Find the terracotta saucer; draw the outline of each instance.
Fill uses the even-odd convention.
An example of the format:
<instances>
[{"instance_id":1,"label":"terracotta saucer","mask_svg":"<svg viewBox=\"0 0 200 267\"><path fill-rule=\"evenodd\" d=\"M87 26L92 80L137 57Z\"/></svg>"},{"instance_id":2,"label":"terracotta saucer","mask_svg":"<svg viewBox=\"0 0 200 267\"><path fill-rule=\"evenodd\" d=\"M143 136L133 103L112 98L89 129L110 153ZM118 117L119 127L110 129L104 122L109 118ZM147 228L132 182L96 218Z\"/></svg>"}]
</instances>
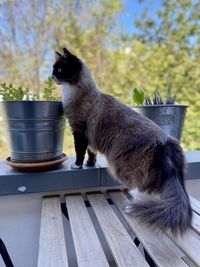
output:
<instances>
[{"instance_id":1,"label":"terracotta saucer","mask_svg":"<svg viewBox=\"0 0 200 267\"><path fill-rule=\"evenodd\" d=\"M53 160L42 162L32 163L28 163L16 162L12 161L10 157L7 158L5 162L11 167L16 170L18 171L25 172L39 172L52 170L57 168L69 157L64 153L58 158Z\"/></svg>"}]
</instances>

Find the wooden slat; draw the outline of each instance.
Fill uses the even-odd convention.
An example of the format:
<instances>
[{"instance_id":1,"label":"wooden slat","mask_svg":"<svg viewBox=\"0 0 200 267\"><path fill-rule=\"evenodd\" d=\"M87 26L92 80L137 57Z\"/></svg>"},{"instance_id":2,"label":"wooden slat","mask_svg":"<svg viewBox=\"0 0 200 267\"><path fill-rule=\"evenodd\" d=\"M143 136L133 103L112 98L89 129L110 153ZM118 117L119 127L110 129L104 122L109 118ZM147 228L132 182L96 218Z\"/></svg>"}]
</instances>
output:
<instances>
[{"instance_id":1,"label":"wooden slat","mask_svg":"<svg viewBox=\"0 0 200 267\"><path fill-rule=\"evenodd\" d=\"M62 217L60 205L60 201L59 197L54 197L50 198L44 198L42 202L41 224L40 228L39 249L38 263L38 267L67 267L68 265L66 248L65 241Z\"/></svg>"},{"instance_id":2,"label":"wooden slat","mask_svg":"<svg viewBox=\"0 0 200 267\"><path fill-rule=\"evenodd\" d=\"M190 196L190 200L191 204L193 210L200 215L200 201L199 201L196 199Z\"/></svg>"},{"instance_id":3,"label":"wooden slat","mask_svg":"<svg viewBox=\"0 0 200 267\"><path fill-rule=\"evenodd\" d=\"M192 227L199 235L200 233L200 216L198 215L194 212L193 213Z\"/></svg>"},{"instance_id":4,"label":"wooden slat","mask_svg":"<svg viewBox=\"0 0 200 267\"><path fill-rule=\"evenodd\" d=\"M82 197L81 195L70 195L66 197L66 201L72 233L73 238L77 257L78 267L104 267L109 266L107 260L105 256L99 240L88 212Z\"/></svg>"},{"instance_id":5,"label":"wooden slat","mask_svg":"<svg viewBox=\"0 0 200 267\"><path fill-rule=\"evenodd\" d=\"M157 266L168 267L188 266L180 257L176 255L172 249L166 245L165 244L162 239L164 234L160 233L156 233L150 229L149 229L143 225L140 225L137 220L123 212L122 208L124 204L130 202L123 192L110 192L109 194L111 198L115 204L121 212L122 215L128 223L142 244L143 246L148 252L151 257L157 265Z\"/></svg>"},{"instance_id":6,"label":"wooden slat","mask_svg":"<svg viewBox=\"0 0 200 267\"><path fill-rule=\"evenodd\" d=\"M135 266L133 267L149 266L144 258L140 252L124 227L117 216L112 209L105 198L100 192L95 194L88 194L87 196L93 209L107 241L108 243L114 258L116 262L118 267L130 267Z\"/></svg>"},{"instance_id":7,"label":"wooden slat","mask_svg":"<svg viewBox=\"0 0 200 267\"><path fill-rule=\"evenodd\" d=\"M200 236L194 232L190 229L187 234L183 237L171 238L174 242L189 258L192 261L198 266L200 266Z\"/></svg>"}]
</instances>

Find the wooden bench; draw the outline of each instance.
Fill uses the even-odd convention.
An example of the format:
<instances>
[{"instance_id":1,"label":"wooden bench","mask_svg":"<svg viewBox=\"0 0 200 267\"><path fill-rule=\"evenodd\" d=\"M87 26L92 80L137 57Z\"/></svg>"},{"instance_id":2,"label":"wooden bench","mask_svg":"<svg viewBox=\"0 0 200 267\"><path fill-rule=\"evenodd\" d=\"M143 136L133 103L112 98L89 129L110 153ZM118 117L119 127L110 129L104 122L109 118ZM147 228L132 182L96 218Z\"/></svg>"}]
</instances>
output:
<instances>
[{"instance_id":1,"label":"wooden bench","mask_svg":"<svg viewBox=\"0 0 200 267\"><path fill-rule=\"evenodd\" d=\"M25 173L14 171L4 161L0 161L0 267L11 267L10 261L17 267L54 266L69 266L73 267L80 266L141 266L141 264L154 266L154 262L159 266L199 266L199 220L200 208L198 201L192 200L194 212L193 226L187 238L180 240L172 241L170 237L155 233L137 224L133 218L126 217L120 209L127 198L127 193L120 191L106 191L123 187L113 179L107 171L107 163L105 158L98 157L96 166L91 168L84 165L83 170L71 170L71 164L75 160L71 156L67 161L63 163L62 167L49 172ZM198 193L200 166L200 151L186 152L188 184L191 192ZM105 190L100 195L103 199L96 201L100 207L96 211L92 197L95 190ZM83 192L75 196L68 193L75 192ZM69 206L76 203L75 209ZM95 194L96 198L100 194ZM47 195L52 196L47 199ZM106 217L106 221L101 220ZM38 250L39 238L40 246ZM68 203L71 199L72 204ZM67 202L66 206L65 195Z\"/></svg>"},{"instance_id":2,"label":"wooden bench","mask_svg":"<svg viewBox=\"0 0 200 267\"><path fill-rule=\"evenodd\" d=\"M108 191L90 192L75 194L65 194L64 203L60 201L60 196L49 196L43 198L41 217L38 263L38 267L73 267L77 266L82 267L100 267L109 266L132 267L160 266L164 267L189 266L200 266L200 202L191 197L191 202L193 210L193 218L192 227L183 238L175 238L149 229L140 224L132 217L125 214L122 209L124 203L130 202L130 197L126 190L110 190Z\"/></svg>"}]
</instances>

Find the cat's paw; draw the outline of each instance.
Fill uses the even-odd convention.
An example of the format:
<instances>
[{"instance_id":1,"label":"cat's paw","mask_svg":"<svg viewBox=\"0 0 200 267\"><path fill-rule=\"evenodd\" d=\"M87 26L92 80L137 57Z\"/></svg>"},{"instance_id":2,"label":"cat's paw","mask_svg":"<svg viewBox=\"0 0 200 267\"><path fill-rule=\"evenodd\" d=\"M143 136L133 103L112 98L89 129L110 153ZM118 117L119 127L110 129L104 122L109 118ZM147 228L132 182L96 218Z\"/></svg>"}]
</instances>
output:
<instances>
[{"instance_id":1,"label":"cat's paw","mask_svg":"<svg viewBox=\"0 0 200 267\"><path fill-rule=\"evenodd\" d=\"M125 204L123 207L124 212L128 214L135 212L134 211L134 204L132 203L128 203L130 204Z\"/></svg>"},{"instance_id":2,"label":"cat's paw","mask_svg":"<svg viewBox=\"0 0 200 267\"><path fill-rule=\"evenodd\" d=\"M72 162L71 169L81 169L82 167L82 165L76 165L75 161L73 164Z\"/></svg>"},{"instance_id":3,"label":"cat's paw","mask_svg":"<svg viewBox=\"0 0 200 267\"><path fill-rule=\"evenodd\" d=\"M87 161L86 164L86 166L90 167L94 167L96 163L96 161Z\"/></svg>"}]
</instances>

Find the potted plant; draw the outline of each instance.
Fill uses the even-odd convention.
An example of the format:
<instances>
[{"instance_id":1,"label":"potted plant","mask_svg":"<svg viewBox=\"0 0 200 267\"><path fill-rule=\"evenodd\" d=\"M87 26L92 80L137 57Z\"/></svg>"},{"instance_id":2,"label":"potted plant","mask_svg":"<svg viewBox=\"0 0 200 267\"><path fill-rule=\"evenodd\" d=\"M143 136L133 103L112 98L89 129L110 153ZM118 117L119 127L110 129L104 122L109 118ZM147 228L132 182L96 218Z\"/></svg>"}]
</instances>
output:
<instances>
[{"instance_id":1,"label":"potted plant","mask_svg":"<svg viewBox=\"0 0 200 267\"><path fill-rule=\"evenodd\" d=\"M53 96L54 87L53 82L50 77L45 84L44 92L41 101L36 95L30 94L29 90L21 86L16 88L14 85L0 84L0 92L2 100L5 121L10 142L10 158L12 162L25 163L31 163L46 162L62 157L63 151L63 143L65 123L65 117L63 113L62 102Z\"/></svg>"},{"instance_id":2,"label":"potted plant","mask_svg":"<svg viewBox=\"0 0 200 267\"><path fill-rule=\"evenodd\" d=\"M133 106L132 109L147 117L156 123L162 128L170 135L180 140L181 138L184 123L186 112L188 105L181 105L175 104L176 96L175 94L172 98L170 89L167 90L167 94L166 101L163 101L160 94L157 89L153 94L152 101L150 98L143 90L136 88L133 91L133 101L137 106Z\"/></svg>"}]
</instances>

